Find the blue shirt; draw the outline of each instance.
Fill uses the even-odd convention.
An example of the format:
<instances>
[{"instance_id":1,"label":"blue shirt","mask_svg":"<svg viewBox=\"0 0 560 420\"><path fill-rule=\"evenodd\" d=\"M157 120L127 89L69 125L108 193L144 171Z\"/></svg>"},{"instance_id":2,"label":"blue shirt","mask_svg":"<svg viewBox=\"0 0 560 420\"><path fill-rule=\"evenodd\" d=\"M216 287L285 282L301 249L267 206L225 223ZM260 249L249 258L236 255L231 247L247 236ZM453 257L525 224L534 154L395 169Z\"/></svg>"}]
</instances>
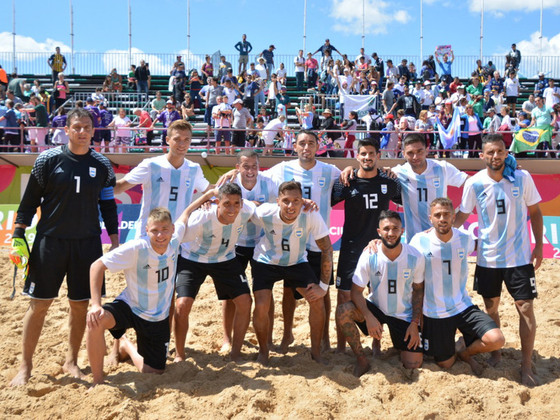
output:
<instances>
[{"instance_id":1,"label":"blue shirt","mask_svg":"<svg viewBox=\"0 0 560 420\"><path fill-rule=\"evenodd\" d=\"M239 52L241 56L247 56L252 50L252 45L247 41L240 41L235 45L235 49Z\"/></svg>"},{"instance_id":2,"label":"blue shirt","mask_svg":"<svg viewBox=\"0 0 560 420\"><path fill-rule=\"evenodd\" d=\"M441 68L443 74L446 75L451 75L451 64L453 64L449 61L445 62L440 62L438 63L440 68Z\"/></svg>"},{"instance_id":3,"label":"blue shirt","mask_svg":"<svg viewBox=\"0 0 560 420\"><path fill-rule=\"evenodd\" d=\"M263 58L265 58L267 64L272 64L274 63L273 59L274 55L274 53L268 49L264 49L262 53Z\"/></svg>"}]
</instances>

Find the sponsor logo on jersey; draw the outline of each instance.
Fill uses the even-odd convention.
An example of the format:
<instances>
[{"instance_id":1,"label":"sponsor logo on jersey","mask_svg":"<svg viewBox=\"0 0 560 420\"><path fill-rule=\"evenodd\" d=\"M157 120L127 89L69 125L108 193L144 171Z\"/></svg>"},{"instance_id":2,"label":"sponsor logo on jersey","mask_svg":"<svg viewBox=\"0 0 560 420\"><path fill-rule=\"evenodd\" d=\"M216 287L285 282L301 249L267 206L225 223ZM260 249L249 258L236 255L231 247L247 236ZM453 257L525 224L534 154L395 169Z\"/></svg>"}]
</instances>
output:
<instances>
[{"instance_id":1,"label":"sponsor logo on jersey","mask_svg":"<svg viewBox=\"0 0 560 420\"><path fill-rule=\"evenodd\" d=\"M353 189L351 193L352 196L358 195L359 193L360 192L356 189Z\"/></svg>"},{"instance_id":2,"label":"sponsor logo on jersey","mask_svg":"<svg viewBox=\"0 0 560 420\"><path fill-rule=\"evenodd\" d=\"M387 194L387 189L388 191L387 184L382 184L381 187L381 193L383 194Z\"/></svg>"},{"instance_id":3,"label":"sponsor logo on jersey","mask_svg":"<svg viewBox=\"0 0 560 420\"><path fill-rule=\"evenodd\" d=\"M412 270L410 269L404 269L403 272L403 276L404 280L409 280L411 276L412 272Z\"/></svg>"},{"instance_id":4,"label":"sponsor logo on jersey","mask_svg":"<svg viewBox=\"0 0 560 420\"><path fill-rule=\"evenodd\" d=\"M161 176L155 181L158 182L164 182L164 180Z\"/></svg>"},{"instance_id":5,"label":"sponsor logo on jersey","mask_svg":"<svg viewBox=\"0 0 560 420\"><path fill-rule=\"evenodd\" d=\"M94 167L89 167L89 173L90 177L94 178L96 175L96 168Z\"/></svg>"},{"instance_id":6,"label":"sponsor logo on jersey","mask_svg":"<svg viewBox=\"0 0 560 420\"><path fill-rule=\"evenodd\" d=\"M324 177L319 177L318 180L318 184L321 188L325 187L326 183L326 178Z\"/></svg>"},{"instance_id":7,"label":"sponsor logo on jersey","mask_svg":"<svg viewBox=\"0 0 560 420\"><path fill-rule=\"evenodd\" d=\"M379 271L378 270L375 274L375 276L379 277L380 276L383 274Z\"/></svg>"},{"instance_id":8,"label":"sponsor logo on jersey","mask_svg":"<svg viewBox=\"0 0 560 420\"><path fill-rule=\"evenodd\" d=\"M60 173L64 173L64 170L60 167L59 167L53 172L56 174Z\"/></svg>"},{"instance_id":9,"label":"sponsor logo on jersey","mask_svg":"<svg viewBox=\"0 0 560 420\"><path fill-rule=\"evenodd\" d=\"M460 259L464 259L466 255L466 252L464 248L460 248L458 249L457 250L457 254L459 258Z\"/></svg>"},{"instance_id":10,"label":"sponsor logo on jersey","mask_svg":"<svg viewBox=\"0 0 560 420\"><path fill-rule=\"evenodd\" d=\"M273 228L270 232L269 230L269 234L274 235L276 235L276 233Z\"/></svg>"},{"instance_id":11,"label":"sponsor logo on jersey","mask_svg":"<svg viewBox=\"0 0 560 420\"><path fill-rule=\"evenodd\" d=\"M301 238L303 235L303 228L299 228L295 230L295 235L297 238Z\"/></svg>"},{"instance_id":12,"label":"sponsor logo on jersey","mask_svg":"<svg viewBox=\"0 0 560 420\"><path fill-rule=\"evenodd\" d=\"M212 235L211 233L210 238L215 238L216 237L213 233Z\"/></svg>"},{"instance_id":13,"label":"sponsor logo on jersey","mask_svg":"<svg viewBox=\"0 0 560 420\"><path fill-rule=\"evenodd\" d=\"M512 193L513 197L517 198L518 196L519 198L520 192L520 191L519 187L513 187L512 189Z\"/></svg>"},{"instance_id":14,"label":"sponsor logo on jersey","mask_svg":"<svg viewBox=\"0 0 560 420\"><path fill-rule=\"evenodd\" d=\"M433 254L430 252L429 251L427 255L426 253L426 257L430 257L429 258L433 257Z\"/></svg>"},{"instance_id":15,"label":"sponsor logo on jersey","mask_svg":"<svg viewBox=\"0 0 560 420\"><path fill-rule=\"evenodd\" d=\"M148 264L146 264L143 268L144 270L151 269L151 266Z\"/></svg>"},{"instance_id":16,"label":"sponsor logo on jersey","mask_svg":"<svg viewBox=\"0 0 560 420\"><path fill-rule=\"evenodd\" d=\"M440 186L440 179L439 177L435 177L433 181L433 184L435 188L439 188Z\"/></svg>"},{"instance_id":17,"label":"sponsor logo on jersey","mask_svg":"<svg viewBox=\"0 0 560 420\"><path fill-rule=\"evenodd\" d=\"M240 225L236 230L238 234L242 232L244 227L244 225Z\"/></svg>"}]
</instances>

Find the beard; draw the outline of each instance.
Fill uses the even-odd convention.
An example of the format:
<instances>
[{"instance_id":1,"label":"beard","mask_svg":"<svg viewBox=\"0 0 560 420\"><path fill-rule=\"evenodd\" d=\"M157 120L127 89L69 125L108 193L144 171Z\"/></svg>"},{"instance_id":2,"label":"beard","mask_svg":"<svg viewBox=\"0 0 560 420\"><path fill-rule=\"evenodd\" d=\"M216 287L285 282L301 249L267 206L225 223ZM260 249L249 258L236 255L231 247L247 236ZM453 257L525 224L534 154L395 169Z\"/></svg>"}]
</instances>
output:
<instances>
[{"instance_id":1,"label":"beard","mask_svg":"<svg viewBox=\"0 0 560 420\"><path fill-rule=\"evenodd\" d=\"M397 247L400 244L401 240L401 236L399 236L397 240L392 244L388 242L387 242L385 238L381 237L381 240L384 246L389 249L393 249Z\"/></svg>"}]
</instances>

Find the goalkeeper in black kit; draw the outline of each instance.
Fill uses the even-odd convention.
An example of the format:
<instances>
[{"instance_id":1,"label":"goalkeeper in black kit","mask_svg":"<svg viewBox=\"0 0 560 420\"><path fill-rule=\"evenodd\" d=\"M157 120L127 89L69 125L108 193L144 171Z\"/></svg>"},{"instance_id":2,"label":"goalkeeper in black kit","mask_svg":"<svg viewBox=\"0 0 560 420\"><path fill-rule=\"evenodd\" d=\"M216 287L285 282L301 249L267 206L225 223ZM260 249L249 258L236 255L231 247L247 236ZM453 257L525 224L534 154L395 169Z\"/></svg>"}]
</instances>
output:
<instances>
[{"instance_id":1,"label":"goalkeeper in black kit","mask_svg":"<svg viewBox=\"0 0 560 420\"><path fill-rule=\"evenodd\" d=\"M67 373L79 379L82 375L77 363L77 358L85 329L88 304L90 298L89 279L89 266L102 255L101 232L99 217L100 212L111 240L112 249L118 246L118 224L117 209L112 190L116 180L110 161L102 155L90 149L91 139L94 133L93 121L90 113L83 109L74 109L68 113L66 129L69 139L68 144L42 152L34 164L29 181L18 210L12 244L11 259L20 268L28 270L23 292L30 297L30 304L23 320L23 350L20 368L10 385L14 386L26 384L31 376L33 355L41 333L47 311L58 293L63 280L66 275L69 304L69 347L63 369ZM25 236L25 229L30 225L38 207L40 207L40 219L37 226L37 234L30 255Z\"/></svg>"}]
</instances>

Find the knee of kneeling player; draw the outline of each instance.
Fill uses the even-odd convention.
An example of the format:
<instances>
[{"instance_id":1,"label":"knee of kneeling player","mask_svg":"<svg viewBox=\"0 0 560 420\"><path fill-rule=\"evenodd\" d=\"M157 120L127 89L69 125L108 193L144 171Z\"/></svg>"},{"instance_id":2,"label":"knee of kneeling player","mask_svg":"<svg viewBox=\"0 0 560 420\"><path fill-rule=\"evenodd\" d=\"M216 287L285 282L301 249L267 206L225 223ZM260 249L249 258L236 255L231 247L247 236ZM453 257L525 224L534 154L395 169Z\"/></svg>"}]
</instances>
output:
<instances>
[{"instance_id":1,"label":"knee of kneeling player","mask_svg":"<svg viewBox=\"0 0 560 420\"><path fill-rule=\"evenodd\" d=\"M496 350L503 347L505 343L505 338L502 332L499 328L495 328L485 333L481 340L487 346L492 349L488 351Z\"/></svg>"}]
</instances>

